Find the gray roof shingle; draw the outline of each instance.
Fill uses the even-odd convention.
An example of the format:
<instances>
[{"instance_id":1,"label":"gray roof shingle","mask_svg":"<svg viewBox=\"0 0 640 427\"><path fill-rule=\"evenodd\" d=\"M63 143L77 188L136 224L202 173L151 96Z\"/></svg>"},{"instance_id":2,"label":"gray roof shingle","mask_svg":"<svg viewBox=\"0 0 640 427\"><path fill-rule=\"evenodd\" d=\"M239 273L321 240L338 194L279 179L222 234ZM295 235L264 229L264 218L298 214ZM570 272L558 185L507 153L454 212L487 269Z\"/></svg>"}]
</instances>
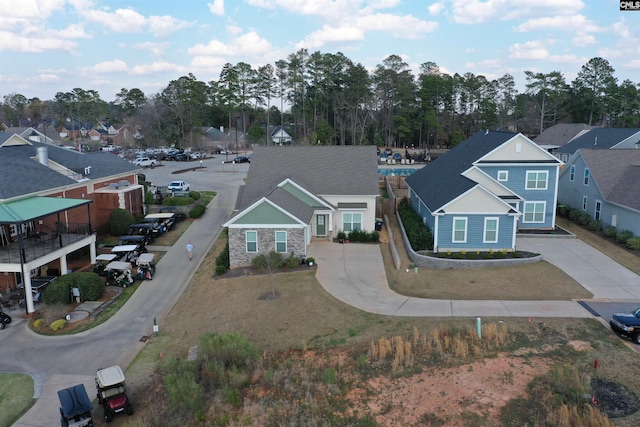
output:
<instances>
[{"instance_id":1,"label":"gray roof shingle","mask_svg":"<svg viewBox=\"0 0 640 427\"><path fill-rule=\"evenodd\" d=\"M576 138L565 145L557 149L555 153L573 154L580 149L609 149L630 137L636 134L640 133L640 128L595 128Z\"/></svg>"}]
</instances>

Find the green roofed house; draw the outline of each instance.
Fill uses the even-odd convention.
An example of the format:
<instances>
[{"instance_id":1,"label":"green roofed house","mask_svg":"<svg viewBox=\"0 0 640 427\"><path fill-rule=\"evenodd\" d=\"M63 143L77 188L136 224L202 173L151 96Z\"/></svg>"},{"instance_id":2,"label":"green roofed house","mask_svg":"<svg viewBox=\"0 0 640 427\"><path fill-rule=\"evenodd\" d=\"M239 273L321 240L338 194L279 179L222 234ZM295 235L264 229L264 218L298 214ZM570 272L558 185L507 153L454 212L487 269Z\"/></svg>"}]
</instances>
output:
<instances>
[{"instance_id":1,"label":"green roofed house","mask_svg":"<svg viewBox=\"0 0 640 427\"><path fill-rule=\"evenodd\" d=\"M285 258L292 253L296 256L305 257L312 238L331 240L339 231L350 232L356 230L371 231L375 230L375 207L378 194L377 155L374 146L313 146L277 147L256 147L253 153L245 185L240 188L236 205L236 213L224 226L229 228L230 267L249 265L257 254L274 251L282 253Z\"/></svg>"}]
</instances>

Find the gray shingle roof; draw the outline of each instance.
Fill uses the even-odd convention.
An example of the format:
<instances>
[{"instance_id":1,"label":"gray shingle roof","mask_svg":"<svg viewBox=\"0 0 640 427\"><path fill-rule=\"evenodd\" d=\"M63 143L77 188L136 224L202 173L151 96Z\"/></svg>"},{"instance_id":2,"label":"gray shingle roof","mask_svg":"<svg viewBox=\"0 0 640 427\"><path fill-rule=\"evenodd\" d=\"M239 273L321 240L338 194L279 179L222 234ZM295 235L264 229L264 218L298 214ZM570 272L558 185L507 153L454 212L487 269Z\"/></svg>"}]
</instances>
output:
<instances>
[{"instance_id":1,"label":"gray shingle roof","mask_svg":"<svg viewBox=\"0 0 640 427\"><path fill-rule=\"evenodd\" d=\"M558 124L546 129L533 140L539 145L548 145L563 146L567 144L568 142L582 131L596 128L583 123L560 123Z\"/></svg>"},{"instance_id":2,"label":"gray shingle roof","mask_svg":"<svg viewBox=\"0 0 640 427\"><path fill-rule=\"evenodd\" d=\"M634 149L601 150L591 149L580 149L580 153L588 167L592 178L600 190L605 200L635 209L640 211L640 150Z\"/></svg>"},{"instance_id":3,"label":"gray shingle roof","mask_svg":"<svg viewBox=\"0 0 640 427\"><path fill-rule=\"evenodd\" d=\"M469 168L481 157L517 135L517 133L497 131L480 131L463 142L447 153L439 157L406 179L407 183L432 212L441 207L463 193L475 186L477 183L460 174Z\"/></svg>"},{"instance_id":4,"label":"gray shingle roof","mask_svg":"<svg viewBox=\"0 0 640 427\"><path fill-rule=\"evenodd\" d=\"M242 198L237 205L238 209L243 209L270 193L283 181L288 178L317 196L338 195L376 195L380 192L378 188L377 155L374 146L304 146L284 147L270 146L268 147L256 147L253 152L244 190L238 196Z\"/></svg>"},{"instance_id":5,"label":"gray shingle roof","mask_svg":"<svg viewBox=\"0 0 640 427\"><path fill-rule=\"evenodd\" d=\"M44 165L33 159L37 153L37 147L46 147L49 159L81 175L89 165L91 174L86 177L93 180L136 171L138 167L125 160L107 152L81 153L74 151L36 142L30 141L30 144L0 147L0 169L2 173L0 180L0 200L52 189L63 186L77 184L76 180L62 174ZM11 135L0 135L0 144L8 139Z\"/></svg>"},{"instance_id":6,"label":"gray shingle roof","mask_svg":"<svg viewBox=\"0 0 640 427\"><path fill-rule=\"evenodd\" d=\"M640 128L596 128L590 130L586 133L578 137L562 147L557 149L555 153L573 154L578 150L583 148L590 149L609 149L635 134L640 133Z\"/></svg>"}]
</instances>

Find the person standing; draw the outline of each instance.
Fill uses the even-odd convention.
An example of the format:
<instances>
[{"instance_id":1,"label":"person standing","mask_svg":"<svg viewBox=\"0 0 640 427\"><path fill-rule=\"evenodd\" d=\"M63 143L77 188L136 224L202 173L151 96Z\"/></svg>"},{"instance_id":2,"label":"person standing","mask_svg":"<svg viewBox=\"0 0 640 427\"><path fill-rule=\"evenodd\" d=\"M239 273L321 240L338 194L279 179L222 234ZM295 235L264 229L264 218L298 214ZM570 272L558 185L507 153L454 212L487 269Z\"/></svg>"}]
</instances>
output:
<instances>
[{"instance_id":1,"label":"person standing","mask_svg":"<svg viewBox=\"0 0 640 427\"><path fill-rule=\"evenodd\" d=\"M194 247L191 241L190 240L186 246L186 250L188 257L190 261L192 260L192 256Z\"/></svg>"}]
</instances>

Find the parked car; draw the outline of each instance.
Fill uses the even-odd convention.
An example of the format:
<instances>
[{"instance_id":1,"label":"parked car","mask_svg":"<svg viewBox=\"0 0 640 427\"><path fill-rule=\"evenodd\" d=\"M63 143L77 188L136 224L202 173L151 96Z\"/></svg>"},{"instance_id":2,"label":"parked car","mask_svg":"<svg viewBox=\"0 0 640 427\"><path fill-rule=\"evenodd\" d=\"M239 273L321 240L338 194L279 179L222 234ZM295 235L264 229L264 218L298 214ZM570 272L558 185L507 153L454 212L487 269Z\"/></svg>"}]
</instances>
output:
<instances>
[{"instance_id":1,"label":"parked car","mask_svg":"<svg viewBox=\"0 0 640 427\"><path fill-rule=\"evenodd\" d=\"M143 167L149 167L153 168L156 164L156 160L152 159L148 157L140 157L135 159L133 163L138 166Z\"/></svg>"},{"instance_id":2,"label":"parked car","mask_svg":"<svg viewBox=\"0 0 640 427\"><path fill-rule=\"evenodd\" d=\"M244 156L236 156L234 160L232 161L235 163L250 163L250 159L248 157Z\"/></svg>"},{"instance_id":3,"label":"parked car","mask_svg":"<svg viewBox=\"0 0 640 427\"><path fill-rule=\"evenodd\" d=\"M190 185L184 181L173 181L167 186L168 190L172 192L175 191L189 191L190 189Z\"/></svg>"},{"instance_id":4,"label":"parked car","mask_svg":"<svg viewBox=\"0 0 640 427\"><path fill-rule=\"evenodd\" d=\"M617 333L627 337L634 341L636 344L640 344L640 308L638 308L633 311L626 313L619 313L613 314L612 318L609 323L612 329Z\"/></svg>"}]
</instances>

